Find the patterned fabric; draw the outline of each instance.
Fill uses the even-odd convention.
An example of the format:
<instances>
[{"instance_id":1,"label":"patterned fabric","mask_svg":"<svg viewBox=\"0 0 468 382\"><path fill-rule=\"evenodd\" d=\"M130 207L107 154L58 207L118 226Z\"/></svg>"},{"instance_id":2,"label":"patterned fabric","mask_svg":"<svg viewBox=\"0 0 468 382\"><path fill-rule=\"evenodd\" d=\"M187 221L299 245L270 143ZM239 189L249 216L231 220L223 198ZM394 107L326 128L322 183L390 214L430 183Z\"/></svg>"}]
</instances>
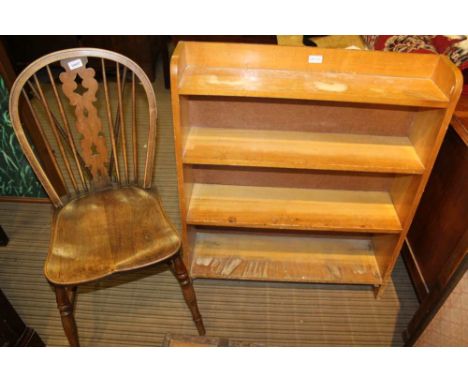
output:
<instances>
[{"instance_id":1,"label":"patterned fabric","mask_svg":"<svg viewBox=\"0 0 468 382\"><path fill-rule=\"evenodd\" d=\"M364 35L363 38L369 49L402 52L425 53L438 53L448 56L454 64L460 68L463 74L464 82L463 94L468 95L468 38L464 35L452 36L434 35Z\"/></svg>"},{"instance_id":2,"label":"patterned fabric","mask_svg":"<svg viewBox=\"0 0 468 382\"><path fill-rule=\"evenodd\" d=\"M0 75L0 196L42 197L46 197L44 190L35 176L29 164L24 156L17 140L10 121L8 109L9 93L3 79Z\"/></svg>"}]
</instances>

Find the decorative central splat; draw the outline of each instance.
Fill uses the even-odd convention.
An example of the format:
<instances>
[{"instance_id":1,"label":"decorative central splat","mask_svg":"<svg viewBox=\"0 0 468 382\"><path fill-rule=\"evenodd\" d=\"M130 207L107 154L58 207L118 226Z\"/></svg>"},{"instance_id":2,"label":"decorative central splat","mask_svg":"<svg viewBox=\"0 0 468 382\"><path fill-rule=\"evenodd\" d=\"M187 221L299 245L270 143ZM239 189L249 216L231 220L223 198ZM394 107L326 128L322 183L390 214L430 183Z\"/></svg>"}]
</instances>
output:
<instances>
[{"instance_id":1,"label":"decorative central splat","mask_svg":"<svg viewBox=\"0 0 468 382\"><path fill-rule=\"evenodd\" d=\"M71 105L75 107L76 125L76 129L81 135L80 145L84 162L92 174L94 183L101 186L109 183L110 180L107 171L108 153L105 138L102 131L102 124L98 114L97 110L93 104L96 100L96 93L98 89L98 83L95 79L95 69L86 67L87 62L87 58L83 57L74 59L61 61L61 65L66 70L59 75L63 91ZM82 91L77 91L80 85ZM78 83L81 77L81 84Z\"/></svg>"}]
</instances>

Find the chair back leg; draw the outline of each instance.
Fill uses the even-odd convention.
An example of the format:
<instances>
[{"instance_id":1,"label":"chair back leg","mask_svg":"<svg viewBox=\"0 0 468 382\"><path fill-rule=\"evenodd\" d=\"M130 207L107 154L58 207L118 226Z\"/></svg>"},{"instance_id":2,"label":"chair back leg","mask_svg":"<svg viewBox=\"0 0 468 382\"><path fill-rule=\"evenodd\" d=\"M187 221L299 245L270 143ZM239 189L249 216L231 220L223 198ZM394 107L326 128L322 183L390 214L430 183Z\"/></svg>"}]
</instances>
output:
<instances>
[{"instance_id":1,"label":"chair back leg","mask_svg":"<svg viewBox=\"0 0 468 382\"><path fill-rule=\"evenodd\" d=\"M205 335L205 330L201 315L200 314L192 281L189 275L181 257L179 253L170 260L171 268L181 287L184 298L191 312L193 319L198 331L199 335Z\"/></svg>"},{"instance_id":2,"label":"chair back leg","mask_svg":"<svg viewBox=\"0 0 468 382\"><path fill-rule=\"evenodd\" d=\"M73 303L69 296L65 287L61 286L55 286L56 297L58 310L59 310L64 331L67 338L69 342L70 346L79 346L79 343L77 329L74 317L74 310ZM75 290L73 290L74 295Z\"/></svg>"}]
</instances>

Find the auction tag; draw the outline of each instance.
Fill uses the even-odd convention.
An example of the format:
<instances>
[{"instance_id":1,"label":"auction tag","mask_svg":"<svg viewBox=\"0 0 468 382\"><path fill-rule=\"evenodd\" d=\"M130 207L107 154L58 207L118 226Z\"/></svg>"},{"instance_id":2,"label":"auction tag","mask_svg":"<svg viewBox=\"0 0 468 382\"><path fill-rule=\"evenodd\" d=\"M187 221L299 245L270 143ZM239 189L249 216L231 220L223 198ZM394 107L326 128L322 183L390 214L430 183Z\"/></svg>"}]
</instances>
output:
<instances>
[{"instance_id":1,"label":"auction tag","mask_svg":"<svg viewBox=\"0 0 468 382\"><path fill-rule=\"evenodd\" d=\"M79 68L83 66L83 63L81 59L79 58L71 61L70 61L67 63L70 70L74 70Z\"/></svg>"},{"instance_id":2,"label":"auction tag","mask_svg":"<svg viewBox=\"0 0 468 382\"><path fill-rule=\"evenodd\" d=\"M323 56L321 55L309 55L308 58L308 63L313 64L321 64L323 61Z\"/></svg>"},{"instance_id":3,"label":"auction tag","mask_svg":"<svg viewBox=\"0 0 468 382\"><path fill-rule=\"evenodd\" d=\"M85 68L88 62L88 61L87 57L83 56L82 57L66 59L60 61L61 66L68 72L78 71L83 70L80 68Z\"/></svg>"}]
</instances>

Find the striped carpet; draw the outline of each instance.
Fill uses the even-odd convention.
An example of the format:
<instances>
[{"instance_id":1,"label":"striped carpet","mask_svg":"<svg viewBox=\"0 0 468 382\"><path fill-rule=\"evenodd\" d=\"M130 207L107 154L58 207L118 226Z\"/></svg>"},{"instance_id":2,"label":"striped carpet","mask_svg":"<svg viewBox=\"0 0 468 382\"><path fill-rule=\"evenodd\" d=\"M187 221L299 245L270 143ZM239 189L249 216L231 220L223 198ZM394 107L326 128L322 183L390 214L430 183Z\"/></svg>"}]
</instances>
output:
<instances>
[{"instance_id":1,"label":"striped carpet","mask_svg":"<svg viewBox=\"0 0 468 382\"><path fill-rule=\"evenodd\" d=\"M381 300L375 300L371 287L305 284L269 283L211 280L195 280L195 287L208 335L264 344L271 346L402 346L401 334L418 306L415 294L403 264L399 260L392 279ZM165 334L196 335L196 331L184 302L177 282L165 266L158 265L141 271L118 275L93 285L81 287L77 298L76 317L82 346L158 346L162 344ZM53 292L42 274L42 266L47 253L50 228L51 207L46 204L22 204L6 202L0 204L0 223L11 239L7 248L0 248L0 287L27 324L35 329L48 346L65 346L67 342L62 330ZM175 164L174 160L171 113L169 92L163 88L160 70L155 84L158 100L159 130L156 177L155 182L169 216L179 225Z\"/></svg>"}]
</instances>

